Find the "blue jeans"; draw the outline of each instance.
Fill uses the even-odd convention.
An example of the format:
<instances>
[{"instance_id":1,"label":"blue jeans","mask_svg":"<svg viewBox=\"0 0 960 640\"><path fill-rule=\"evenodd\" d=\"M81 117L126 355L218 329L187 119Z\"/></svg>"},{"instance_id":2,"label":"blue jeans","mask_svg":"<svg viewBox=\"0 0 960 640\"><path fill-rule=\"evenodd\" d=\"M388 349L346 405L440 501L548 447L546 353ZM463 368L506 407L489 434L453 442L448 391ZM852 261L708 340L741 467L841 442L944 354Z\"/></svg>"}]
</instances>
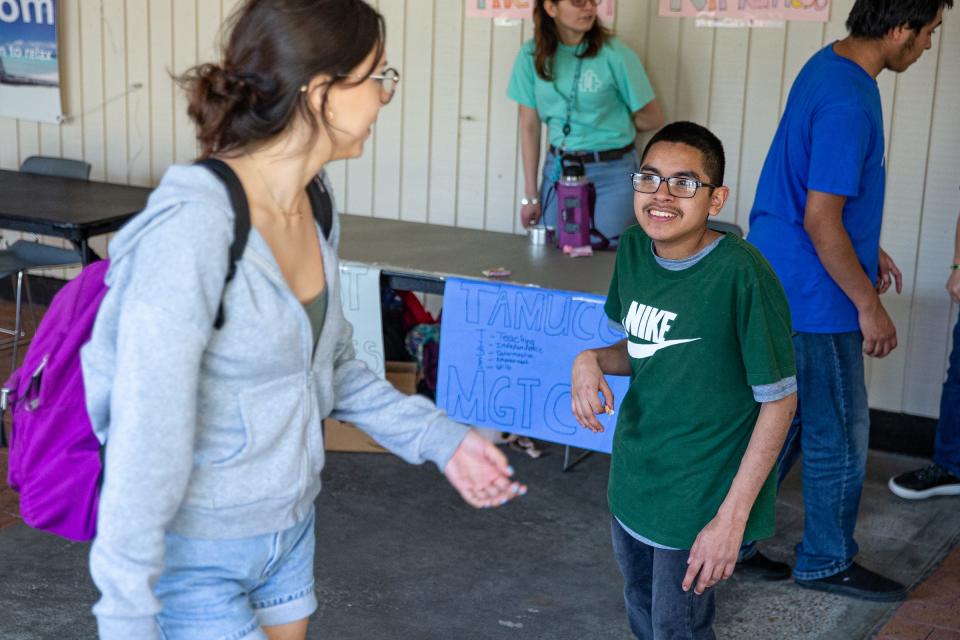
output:
<instances>
[{"instance_id":1,"label":"blue jeans","mask_svg":"<svg viewBox=\"0 0 960 640\"><path fill-rule=\"evenodd\" d=\"M794 337L798 377L798 409L780 457L780 479L785 476L801 452L804 508L804 531L802 541L796 547L797 557L793 572L795 578L813 580L840 573L850 567L859 548L853 537L864 480L869 436L869 413L865 383L861 332L834 334L797 333Z\"/></svg>"},{"instance_id":2,"label":"blue jeans","mask_svg":"<svg viewBox=\"0 0 960 640\"><path fill-rule=\"evenodd\" d=\"M936 433L934 456L934 462L955 476L960 477L960 318L954 326L953 345L950 356L947 377L942 390L940 405L940 415Z\"/></svg>"},{"instance_id":3,"label":"blue jeans","mask_svg":"<svg viewBox=\"0 0 960 640\"><path fill-rule=\"evenodd\" d=\"M630 174L638 170L639 160L635 149L618 160L585 163L587 178L594 184L597 196L594 215L596 228L608 238L612 240L637 222L634 210L634 194ZM553 188L556 158L554 154L548 152L543 168L540 198L543 207L544 225L555 229L558 215L558 206L555 192Z\"/></svg>"},{"instance_id":4,"label":"blue jeans","mask_svg":"<svg viewBox=\"0 0 960 640\"><path fill-rule=\"evenodd\" d=\"M630 536L615 519L611 517L612 540L614 555L624 578L624 597L629 624L634 635L642 640L712 640L716 638L712 627L715 616L714 589L707 589L703 595L696 595L693 589L685 593L681 587L687 568L688 550L672 551L651 547Z\"/></svg>"},{"instance_id":5,"label":"blue jeans","mask_svg":"<svg viewBox=\"0 0 960 640\"><path fill-rule=\"evenodd\" d=\"M308 618L317 607L314 585L315 513L311 511L307 519L284 531L241 539L207 540L188 538L171 533L166 534L164 571L157 582L156 593L164 608L156 618L164 640L267 640L262 627L286 624Z\"/></svg>"},{"instance_id":6,"label":"blue jeans","mask_svg":"<svg viewBox=\"0 0 960 640\"><path fill-rule=\"evenodd\" d=\"M797 545L793 574L796 579L810 580L822 578L842 572L852 564L859 548L853 536L865 474L869 434L869 412L864 376L861 332L833 334L796 333L793 339L796 355L798 387L798 408L778 461L778 487L802 452L802 476L804 511L804 531L801 543ZM741 549L740 559L748 558L756 553L755 543L749 543Z\"/></svg>"}]
</instances>

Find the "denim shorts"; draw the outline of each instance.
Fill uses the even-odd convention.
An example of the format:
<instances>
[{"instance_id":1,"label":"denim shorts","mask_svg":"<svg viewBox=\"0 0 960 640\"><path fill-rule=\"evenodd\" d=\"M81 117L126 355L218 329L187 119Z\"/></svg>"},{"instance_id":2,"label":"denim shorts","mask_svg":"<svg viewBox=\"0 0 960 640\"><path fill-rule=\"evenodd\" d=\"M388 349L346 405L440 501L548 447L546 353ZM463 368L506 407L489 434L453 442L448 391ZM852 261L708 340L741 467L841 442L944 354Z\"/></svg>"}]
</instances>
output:
<instances>
[{"instance_id":1,"label":"denim shorts","mask_svg":"<svg viewBox=\"0 0 960 640\"><path fill-rule=\"evenodd\" d=\"M165 542L165 568L154 590L164 607L157 617L162 637L169 640L267 640L261 627L286 624L309 617L318 606L314 591L315 511L303 521L281 532L233 540L204 540L188 538L168 533Z\"/></svg>"}]
</instances>

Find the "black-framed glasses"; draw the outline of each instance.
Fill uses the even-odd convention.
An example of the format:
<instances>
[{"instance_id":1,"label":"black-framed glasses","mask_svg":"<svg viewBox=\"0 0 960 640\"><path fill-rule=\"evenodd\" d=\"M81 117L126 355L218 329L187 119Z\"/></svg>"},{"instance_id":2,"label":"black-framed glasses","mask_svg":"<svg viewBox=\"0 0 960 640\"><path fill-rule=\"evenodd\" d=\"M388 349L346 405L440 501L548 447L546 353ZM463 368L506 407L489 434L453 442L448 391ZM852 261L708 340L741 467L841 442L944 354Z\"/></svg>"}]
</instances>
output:
<instances>
[{"instance_id":1,"label":"black-framed glasses","mask_svg":"<svg viewBox=\"0 0 960 640\"><path fill-rule=\"evenodd\" d=\"M400 79L400 72L396 69L391 67L386 69L380 74L372 74L366 77L379 82L381 87L381 103L385 105L389 103L395 95ZM337 77L342 77L346 78L355 77L363 77L352 74L338 74Z\"/></svg>"},{"instance_id":2,"label":"black-framed glasses","mask_svg":"<svg viewBox=\"0 0 960 640\"><path fill-rule=\"evenodd\" d=\"M603 0L569 0L571 4L577 8L582 8L589 2L596 6L600 6Z\"/></svg>"},{"instance_id":3,"label":"black-framed glasses","mask_svg":"<svg viewBox=\"0 0 960 640\"><path fill-rule=\"evenodd\" d=\"M678 198L693 198L701 187L708 187L716 190L717 185L709 184L693 178L678 176L666 178L656 174L646 173L632 173L631 176L633 189L637 192L649 194L657 193L662 182L666 182L669 194Z\"/></svg>"}]
</instances>

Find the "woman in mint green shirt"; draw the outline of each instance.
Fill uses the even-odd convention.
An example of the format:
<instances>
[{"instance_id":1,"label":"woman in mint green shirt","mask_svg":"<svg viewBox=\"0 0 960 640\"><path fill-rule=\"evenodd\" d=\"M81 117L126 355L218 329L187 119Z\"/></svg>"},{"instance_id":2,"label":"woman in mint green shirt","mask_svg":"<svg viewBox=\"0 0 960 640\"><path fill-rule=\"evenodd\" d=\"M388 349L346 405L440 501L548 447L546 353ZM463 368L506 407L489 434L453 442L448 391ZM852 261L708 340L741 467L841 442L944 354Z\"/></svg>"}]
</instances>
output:
<instances>
[{"instance_id":1,"label":"woman in mint green shirt","mask_svg":"<svg viewBox=\"0 0 960 640\"><path fill-rule=\"evenodd\" d=\"M509 97L519 103L521 138L525 184L524 197L521 201L520 219L525 228L535 225L544 213L547 226L554 226L557 214L555 198L544 199L556 177L556 158L560 149L584 160L588 178L596 185L597 197L595 209L596 227L607 237L613 239L634 222L633 194L628 175L637 170L637 157L634 142L638 132L660 128L665 121L645 71L637 55L597 21L597 6L604 0L537 0L534 8L535 38L524 44L516 59L507 93ZM547 123L550 147L544 166L542 186L538 187L537 173L541 144L541 123Z\"/></svg>"}]
</instances>

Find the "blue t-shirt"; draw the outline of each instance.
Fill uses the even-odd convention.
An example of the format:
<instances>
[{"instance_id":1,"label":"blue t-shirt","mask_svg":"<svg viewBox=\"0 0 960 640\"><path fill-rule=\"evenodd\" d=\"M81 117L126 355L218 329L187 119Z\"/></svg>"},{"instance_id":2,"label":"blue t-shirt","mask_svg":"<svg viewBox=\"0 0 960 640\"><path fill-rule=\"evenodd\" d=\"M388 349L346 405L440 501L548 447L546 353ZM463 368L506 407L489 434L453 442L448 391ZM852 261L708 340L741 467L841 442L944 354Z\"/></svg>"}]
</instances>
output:
<instances>
[{"instance_id":1,"label":"blue t-shirt","mask_svg":"<svg viewBox=\"0 0 960 640\"><path fill-rule=\"evenodd\" d=\"M782 282L789 301L794 330L813 333L835 333L859 330L858 314L852 301L836 284L818 258L812 241L803 227L808 189L847 197L841 218L861 265L871 282L876 280L885 183L884 136L880 93L875 79L853 61L834 53L832 43L815 54L802 69L791 89L786 108L763 166L750 219L749 240L765 255Z\"/></svg>"},{"instance_id":2,"label":"blue t-shirt","mask_svg":"<svg viewBox=\"0 0 960 640\"><path fill-rule=\"evenodd\" d=\"M578 64L580 68L579 86L571 114L571 131L565 146L570 151L600 151L619 148L632 144L637 134L632 115L656 98L644 68L636 54L616 37L607 41L595 57L579 59L576 55L581 48L560 44L553 60L552 69L554 80L546 81L535 72L535 43L531 39L522 46L515 61L507 93L509 98L523 105L537 110L540 120L547 124L550 144L559 147L563 142L563 130Z\"/></svg>"}]
</instances>

